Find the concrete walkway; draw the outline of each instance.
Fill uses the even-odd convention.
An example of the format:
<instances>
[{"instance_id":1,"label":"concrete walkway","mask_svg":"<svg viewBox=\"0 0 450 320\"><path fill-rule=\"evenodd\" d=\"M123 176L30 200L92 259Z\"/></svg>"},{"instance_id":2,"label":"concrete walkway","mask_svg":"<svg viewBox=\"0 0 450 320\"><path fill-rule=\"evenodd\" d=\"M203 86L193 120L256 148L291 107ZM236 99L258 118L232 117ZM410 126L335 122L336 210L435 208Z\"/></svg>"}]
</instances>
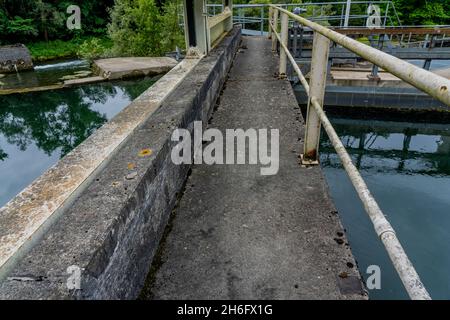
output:
<instances>
[{"instance_id":1,"label":"concrete walkway","mask_svg":"<svg viewBox=\"0 0 450 320\"><path fill-rule=\"evenodd\" d=\"M336 211L330 199L324 178L319 167L301 167L298 162L304 131L303 120L289 81L276 79L277 59L270 50L271 42L264 38L245 37L230 73L217 109L214 113L209 127L222 130L240 128L274 128L280 130L280 168L277 175L261 176L259 165L195 165L187 182L185 191L174 213L142 294L145 299L363 299L360 278Z\"/></svg>"}]
</instances>

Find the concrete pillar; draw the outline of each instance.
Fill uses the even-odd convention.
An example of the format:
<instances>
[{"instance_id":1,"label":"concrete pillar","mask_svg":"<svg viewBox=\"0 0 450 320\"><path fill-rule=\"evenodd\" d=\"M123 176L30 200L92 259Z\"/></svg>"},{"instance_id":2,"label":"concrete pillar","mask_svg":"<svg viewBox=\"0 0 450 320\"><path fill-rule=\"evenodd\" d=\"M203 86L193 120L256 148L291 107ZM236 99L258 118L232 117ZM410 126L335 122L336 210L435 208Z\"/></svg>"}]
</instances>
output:
<instances>
[{"instance_id":1,"label":"concrete pillar","mask_svg":"<svg viewBox=\"0 0 450 320\"><path fill-rule=\"evenodd\" d=\"M207 54L209 49L208 31L207 22L206 0L184 0L184 11L185 33L186 49L193 47L197 48L202 54Z\"/></svg>"},{"instance_id":2,"label":"concrete pillar","mask_svg":"<svg viewBox=\"0 0 450 320\"><path fill-rule=\"evenodd\" d=\"M226 7L227 8L231 11L231 17L225 21L225 29L226 31L230 31L233 27L233 0L222 0L224 11Z\"/></svg>"},{"instance_id":3,"label":"concrete pillar","mask_svg":"<svg viewBox=\"0 0 450 320\"><path fill-rule=\"evenodd\" d=\"M281 13L281 40L286 47L287 47L288 43L288 39L289 33L288 26L289 18L287 14L283 13ZM279 76L281 77L285 77L286 75L287 61L287 55L285 51L281 45L280 46L280 57L279 72Z\"/></svg>"},{"instance_id":4,"label":"concrete pillar","mask_svg":"<svg viewBox=\"0 0 450 320\"><path fill-rule=\"evenodd\" d=\"M317 32L315 32L313 46L311 67L310 88L306 120L306 125L304 147L304 151L302 159L302 164L318 164L318 153L320 138L321 125L320 120L314 108L311 104L312 97L316 98L321 106L323 107L327 75L330 40Z\"/></svg>"}]
</instances>

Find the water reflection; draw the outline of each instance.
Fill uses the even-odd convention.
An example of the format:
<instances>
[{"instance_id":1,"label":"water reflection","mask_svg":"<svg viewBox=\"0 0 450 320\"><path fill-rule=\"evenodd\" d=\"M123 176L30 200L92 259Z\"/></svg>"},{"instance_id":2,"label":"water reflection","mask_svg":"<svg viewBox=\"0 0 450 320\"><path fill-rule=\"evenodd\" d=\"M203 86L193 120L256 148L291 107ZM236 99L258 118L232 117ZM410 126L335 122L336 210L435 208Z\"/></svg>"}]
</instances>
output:
<instances>
[{"instance_id":1,"label":"water reflection","mask_svg":"<svg viewBox=\"0 0 450 320\"><path fill-rule=\"evenodd\" d=\"M432 297L436 299L450 299L450 251L448 247L450 240L450 213L450 124L421 124L397 122L353 120L334 118L332 123L355 163L385 214L394 227L404 247ZM381 243L377 238L372 225L338 158L324 133L321 142L321 161L332 196L348 234L349 240L363 277L367 279L366 269L370 265L378 265L381 269L382 289L370 291L370 299L406 299L407 295Z\"/></svg>"},{"instance_id":2,"label":"water reflection","mask_svg":"<svg viewBox=\"0 0 450 320\"><path fill-rule=\"evenodd\" d=\"M84 60L60 60L55 62L37 65L35 67L34 71L28 71L17 73L6 74L0 81L0 89L23 88L52 85L62 82L64 77L74 75L81 72L87 75L91 70L90 63Z\"/></svg>"},{"instance_id":3,"label":"water reflection","mask_svg":"<svg viewBox=\"0 0 450 320\"><path fill-rule=\"evenodd\" d=\"M355 121L343 119L334 119L333 124L338 132L344 145L359 169L381 171L393 171L404 174L415 174L446 175L450 174L450 126L435 124L429 125L392 122L383 122ZM321 143L322 160L326 166L339 167L340 163L335 156L333 148L329 141L325 140Z\"/></svg>"},{"instance_id":4,"label":"water reflection","mask_svg":"<svg viewBox=\"0 0 450 320\"><path fill-rule=\"evenodd\" d=\"M152 84L156 79L141 79L141 80L99 84L45 92L0 96L0 207L8 201L58 160L87 138L99 127L115 115Z\"/></svg>"}]
</instances>

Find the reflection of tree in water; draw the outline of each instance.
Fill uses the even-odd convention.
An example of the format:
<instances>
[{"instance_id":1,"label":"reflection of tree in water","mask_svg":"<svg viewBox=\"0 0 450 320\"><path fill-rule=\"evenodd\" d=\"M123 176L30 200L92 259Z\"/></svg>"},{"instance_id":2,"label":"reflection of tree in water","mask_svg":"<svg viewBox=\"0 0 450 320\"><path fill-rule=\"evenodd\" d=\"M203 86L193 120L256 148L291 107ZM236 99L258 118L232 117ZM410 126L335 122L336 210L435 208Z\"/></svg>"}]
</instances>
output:
<instances>
[{"instance_id":1,"label":"reflection of tree in water","mask_svg":"<svg viewBox=\"0 0 450 320\"><path fill-rule=\"evenodd\" d=\"M391 129L387 127L353 125L345 125L339 124L334 126L348 152L353 156L355 166L360 170L363 157L396 160L398 165L395 170L398 172L407 172L433 174L450 174L450 137L441 135L439 129L434 132L422 132L417 128ZM436 141L438 145L436 152L426 152L411 150L411 141L413 137L420 134L427 135L440 135L440 141ZM388 139L392 133L403 134L403 138L401 150L387 148L383 149L373 148L374 143L380 138ZM321 147L325 154L324 160L330 165L330 155L335 154L332 146L327 137L323 137ZM407 169L405 166L409 160ZM411 160L417 161L414 164Z\"/></svg>"},{"instance_id":2,"label":"reflection of tree in water","mask_svg":"<svg viewBox=\"0 0 450 320\"><path fill-rule=\"evenodd\" d=\"M8 155L3 151L4 150L0 148L0 161L2 161L8 157Z\"/></svg>"},{"instance_id":3,"label":"reflection of tree in water","mask_svg":"<svg viewBox=\"0 0 450 320\"><path fill-rule=\"evenodd\" d=\"M16 145L20 150L24 150L33 142L48 155L60 148L62 157L66 154L89 136L107 120L105 116L96 111L90 110L92 102L105 102L108 97L117 93L113 86L95 86L82 88L17 95L0 97L0 131L5 137L8 143ZM0 160L4 160L7 156L0 148Z\"/></svg>"},{"instance_id":4,"label":"reflection of tree in water","mask_svg":"<svg viewBox=\"0 0 450 320\"><path fill-rule=\"evenodd\" d=\"M149 78L145 78L137 81L135 80L121 81L120 88L125 92L128 97L132 100L136 99L137 97L147 89L160 78L158 75L157 77Z\"/></svg>"},{"instance_id":5,"label":"reflection of tree in water","mask_svg":"<svg viewBox=\"0 0 450 320\"><path fill-rule=\"evenodd\" d=\"M92 109L92 103L106 104L108 98L115 97L118 93L118 89L122 90L129 99L133 100L154 83L156 79L147 78L137 80L123 81L114 84L108 83L82 86L77 88L67 89L37 93L19 94L0 97L0 133L4 135L8 143L16 146L23 151L33 142L48 155L52 154L56 149L60 148L62 157L87 138L97 129L107 121L106 115ZM8 156L0 146L0 161L5 160Z\"/></svg>"}]
</instances>

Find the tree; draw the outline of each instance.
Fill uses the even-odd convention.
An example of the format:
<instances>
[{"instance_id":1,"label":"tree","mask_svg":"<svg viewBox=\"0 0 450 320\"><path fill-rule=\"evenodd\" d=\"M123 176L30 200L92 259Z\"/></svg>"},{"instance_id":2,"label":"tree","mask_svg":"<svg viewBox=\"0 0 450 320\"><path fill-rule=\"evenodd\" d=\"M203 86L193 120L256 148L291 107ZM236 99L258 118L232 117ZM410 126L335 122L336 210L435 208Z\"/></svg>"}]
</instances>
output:
<instances>
[{"instance_id":1,"label":"tree","mask_svg":"<svg viewBox=\"0 0 450 320\"><path fill-rule=\"evenodd\" d=\"M402 21L403 25L426 25L445 24L449 24L450 22L450 1L444 0L393 0Z\"/></svg>"},{"instance_id":2,"label":"tree","mask_svg":"<svg viewBox=\"0 0 450 320\"><path fill-rule=\"evenodd\" d=\"M114 43L113 54L118 55L148 56L161 55L168 51L175 49L175 46L180 44L182 37L182 33L178 21L177 8L176 1L167 1L164 7L163 13L161 13L154 0L116 0L113 8L110 12L111 18L111 22L108 26L108 34Z\"/></svg>"},{"instance_id":3,"label":"tree","mask_svg":"<svg viewBox=\"0 0 450 320\"><path fill-rule=\"evenodd\" d=\"M10 0L0 0L0 43L25 42L42 39L48 40L55 39L69 39L77 35L106 35L106 28L109 18L108 8L113 5L114 0ZM68 16L66 10L69 5L77 5L80 7L82 16L82 30L68 30L65 23Z\"/></svg>"}]
</instances>

